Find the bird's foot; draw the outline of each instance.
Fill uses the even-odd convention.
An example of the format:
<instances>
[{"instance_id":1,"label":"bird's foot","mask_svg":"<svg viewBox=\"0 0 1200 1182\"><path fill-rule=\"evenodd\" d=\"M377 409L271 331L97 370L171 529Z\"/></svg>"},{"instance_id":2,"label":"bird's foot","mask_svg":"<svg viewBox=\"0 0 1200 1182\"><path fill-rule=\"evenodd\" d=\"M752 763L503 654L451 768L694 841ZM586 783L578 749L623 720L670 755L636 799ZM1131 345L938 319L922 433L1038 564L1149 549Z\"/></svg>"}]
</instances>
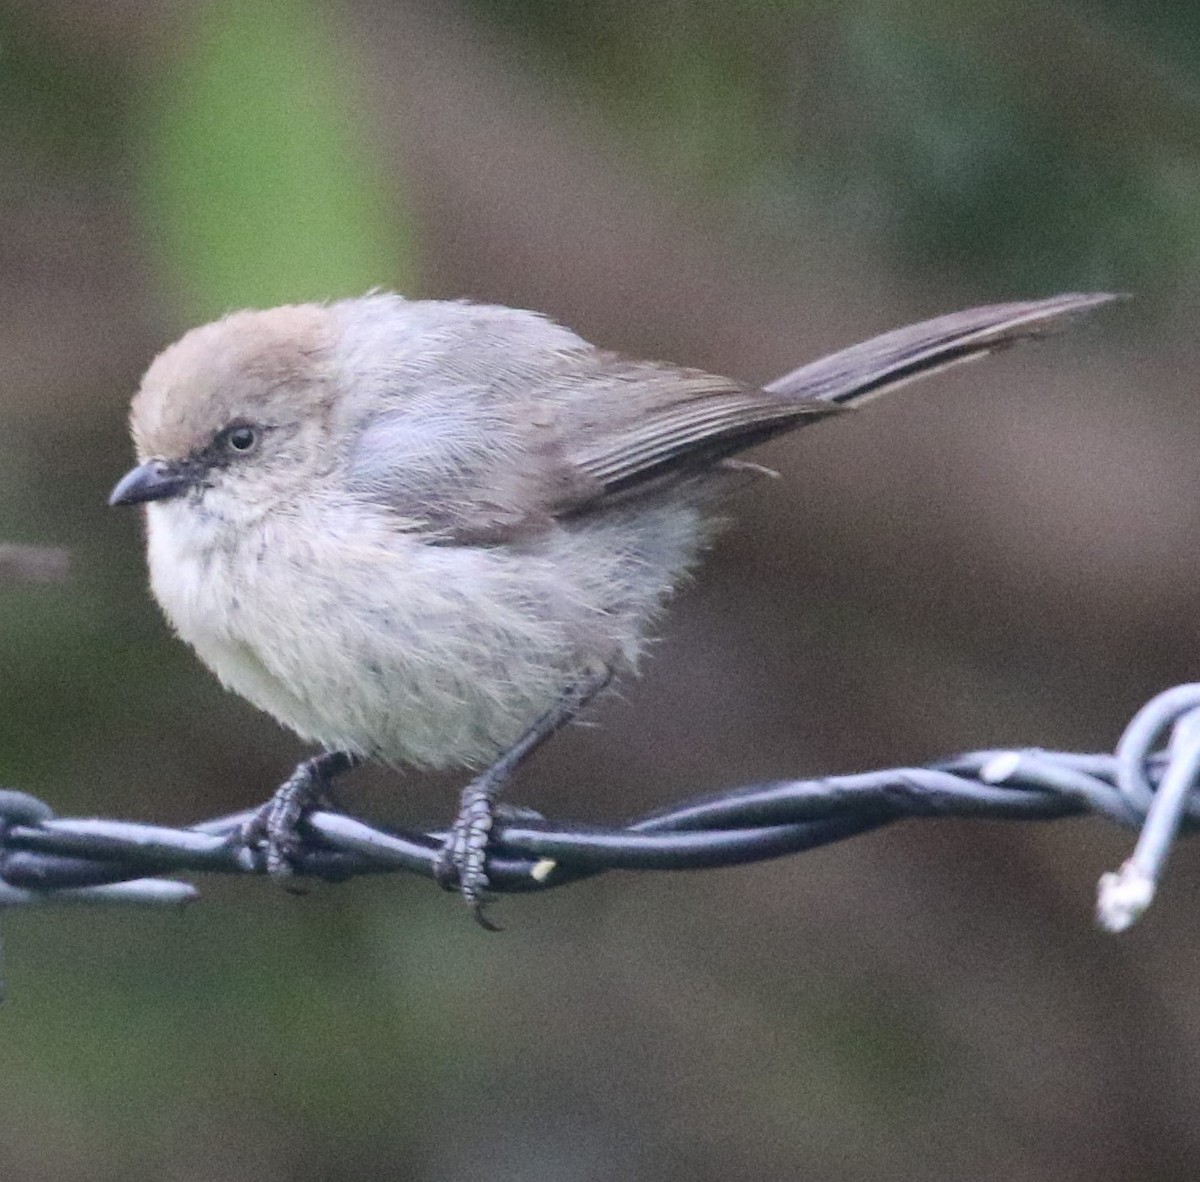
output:
<instances>
[{"instance_id":1,"label":"bird's foot","mask_svg":"<svg viewBox=\"0 0 1200 1182\"><path fill-rule=\"evenodd\" d=\"M240 842L251 849L262 852L267 873L273 877L281 878L292 875L294 859L303 845L300 826L306 814L326 803L332 777L352 768L356 762L353 757L341 752L327 752L301 762L292 774L242 827L239 836Z\"/></svg>"},{"instance_id":2,"label":"bird's foot","mask_svg":"<svg viewBox=\"0 0 1200 1182\"><path fill-rule=\"evenodd\" d=\"M460 807L434 865L435 877L444 890L458 890L479 925L490 931L501 930L486 914L486 908L493 898L488 889L490 884L487 872L487 849L496 815L495 794L498 785L492 783L492 777L487 772L470 783L461 794Z\"/></svg>"},{"instance_id":3,"label":"bird's foot","mask_svg":"<svg viewBox=\"0 0 1200 1182\"><path fill-rule=\"evenodd\" d=\"M534 810L495 801L495 795L500 784L486 772L463 789L459 811L439 852L434 867L435 878L445 890L457 890L479 924L488 931L503 930L487 915L487 908L495 900L489 889L487 862L494 824L497 820L510 821L544 820L543 816Z\"/></svg>"},{"instance_id":4,"label":"bird's foot","mask_svg":"<svg viewBox=\"0 0 1200 1182\"><path fill-rule=\"evenodd\" d=\"M447 890L458 889L479 924L488 930L501 930L486 916L486 907L491 900L487 870L487 852L496 819L541 819L539 813L495 804L497 795L532 752L579 714L580 710L609 682L611 671L605 666L598 666L577 685L568 687L554 707L540 718L486 770L474 779L462 792L459 812L435 861L434 872L437 881Z\"/></svg>"}]
</instances>

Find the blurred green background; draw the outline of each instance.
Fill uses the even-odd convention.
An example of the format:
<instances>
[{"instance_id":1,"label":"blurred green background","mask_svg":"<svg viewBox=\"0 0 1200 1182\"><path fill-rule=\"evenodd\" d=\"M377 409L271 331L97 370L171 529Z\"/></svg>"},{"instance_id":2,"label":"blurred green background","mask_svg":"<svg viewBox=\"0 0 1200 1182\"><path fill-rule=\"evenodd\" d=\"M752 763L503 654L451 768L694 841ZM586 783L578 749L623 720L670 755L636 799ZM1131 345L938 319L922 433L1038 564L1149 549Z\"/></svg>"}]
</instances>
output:
<instances>
[{"instance_id":1,"label":"blurred green background","mask_svg":"<svg viewBox=\"0 0 1200 1182\"><path fill-rule=\"evenodd\" d=\"M738 505L738 522L678 604L644 677L537 759L518 796L554 816L610 822L669 799L758 779L917 762L959 749L1006 744L1106 749L1145 697L1197 673L1200 502L1200 9L1175 2L692 0L219 1L0 0L0 540L69 546L74 575L60 587L0 587L0 780L43 796L60 811L182 823L260 801L303 752L292 738L219 688L165 627L145 588L137 517L105 509L105 494L127 465L126 404L151 356L189 325L236 307L393 288L412 294L482 298L545 310L603 345L763 381L822 351L967 303L1101 286L1138 294L1089 328L952 375L761 454L784 475ZM1194 1178L1200 1154L1200 940L1193 912L1200 858L1186 843L1148 920L1119 941L1091 929L1093 882L1132 841L1094 821L1032 827L942 822L903 826L789 861L704 875L610 877L498 909L509 930L489 938L427 882L359 882L293 897L260 882L204 882L205 903L180 913L41 911L3 917L8 1002L0 1012L0 1180L29 1180L692 1180L740 1178L1081 1180ZM383 819L445 821L455 779L365 772L348 791L351 805Z\"/></svg>"}]
</instances>

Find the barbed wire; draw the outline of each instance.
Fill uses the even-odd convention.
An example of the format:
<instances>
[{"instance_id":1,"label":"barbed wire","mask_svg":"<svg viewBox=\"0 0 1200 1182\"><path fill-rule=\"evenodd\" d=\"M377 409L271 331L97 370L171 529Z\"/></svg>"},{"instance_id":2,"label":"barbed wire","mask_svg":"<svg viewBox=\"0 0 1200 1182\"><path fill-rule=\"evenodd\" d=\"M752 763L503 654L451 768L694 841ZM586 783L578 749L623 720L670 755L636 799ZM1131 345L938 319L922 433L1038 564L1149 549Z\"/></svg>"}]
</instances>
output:
<instances>
[{"instance_id":1,"label":"barbed wire","mask_svg":"<svg viewBox=\"0 0 1200 1182\"><path fill-rule=\"evenodd\" d=\"M498 893L544 891L608 871L704 869L759 861L824 846L906 818L955 817L1031 821L1093 814L1141 832L1130 860L1100 879L1096 918L1109 931L1124 930L1149 906L1176 834L1200 828L1200 684L1188 684L1163 692L1137 712L1112 755L1017 749L975 751L925 766L756 784L681 802L616 828L557 824L515 809L498 816L487 863L491 890ZM47 804L23 792L0 789L0 908L58 903L178 904L199 897L193 884L158 876L187 872L265 874L265 858L240 840L250 810L180 829L116 820L57 818ZM432 878L446 833L376 827L344 813L321 809L306 817L294 863L296 875L339 881L367 874L404 871Z\"/></svg>"}]
</instances>

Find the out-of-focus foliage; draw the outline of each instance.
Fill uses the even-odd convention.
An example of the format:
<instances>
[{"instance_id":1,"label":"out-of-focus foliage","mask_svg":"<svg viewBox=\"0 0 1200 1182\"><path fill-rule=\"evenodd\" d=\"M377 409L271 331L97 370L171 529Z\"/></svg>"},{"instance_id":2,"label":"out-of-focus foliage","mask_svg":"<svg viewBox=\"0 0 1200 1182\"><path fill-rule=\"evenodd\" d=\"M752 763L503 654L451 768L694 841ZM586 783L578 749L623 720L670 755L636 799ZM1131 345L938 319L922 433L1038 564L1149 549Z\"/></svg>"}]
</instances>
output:
<instances>
[{"instance_id":1,"label":"out-of-focus foliage","mask_svg":"<svg viewBox=\"0 0 1200 1182\"><path fill-rule=\"evenodd\" d=\"M0 101L6 116L0 123L0 139L7 153L26 167L42 166L66 172L96 165L112 146L120 118L121 71L92 45L64 40L21 12L0 8L0 50L3 54L3 67L0 71ZM21 170L7 178L12 185Z\"/></svg>"},{"instance_id":2,"label":"out-of-focus foliage","mask_svg":"<svg viewBox=\"0 0 1200 1182\"><path fill-rule=\"evenodd\" d=\"M998 7L973 3L739 0L731 4L644 4L629 0L563 6L554 0L474 1L480 17L521 32L532 43L544 72L582 105L600 105L635 146L645 166L718 202L751 201L775 208L777 233L793 234L822 208L834 222L870 221L903 251L905 266L933 269L953 266L1011 290L1063 282L1159 289L1181 283L1200 256L1200 168L1194 124L1200 112L1196 58L1179 54L1185 77L1161 75L1138 41L1143 13L1115 0L1107 7L1135 29L1128 41L1086 20L1083 10L1039 0ZM1090 48L1118 70L1142 72L1132 90L1138 101L1164 117L1160 127L1146 126L1143 113L1119 110L1126 77L1114 79L1114 106L1058 91L1055 83L1086 72L1079 59ZM1153 44L1191 27L1193 15L1162 5L1145 38Z\"/></svg>"},{"instance_id":3,"label":"out-of-focus foliage","mask_svg":"<svg viewBox=\"0 0 1200 1182\"><path fill-rule=\"evenodd\" d=\"M351 53L326 9L308 0L222 0L196 9L182 51L162 70L137 128L136 156L142 164L149 240L159 248L159 262L180 287L182 306L189 318L205 320L237 306L258 306L353 295L381 282L411 287L411 233L401 219L398 189L361 139L363 107L368 98L355 78Z\"/></svg>"}]
</instances>

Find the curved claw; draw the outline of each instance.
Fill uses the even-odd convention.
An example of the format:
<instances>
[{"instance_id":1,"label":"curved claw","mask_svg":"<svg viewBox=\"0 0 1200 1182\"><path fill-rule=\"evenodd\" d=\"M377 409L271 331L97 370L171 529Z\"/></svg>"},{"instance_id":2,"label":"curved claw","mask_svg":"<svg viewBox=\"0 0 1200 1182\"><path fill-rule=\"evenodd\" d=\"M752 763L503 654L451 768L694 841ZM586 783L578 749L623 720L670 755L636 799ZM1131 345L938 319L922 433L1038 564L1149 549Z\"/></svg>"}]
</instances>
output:
<instances>
[{"instance_id":1,"label":"curved claw","mask_svg":"<svg viewBox=\"0 0 1200 1182\"><path fill-rule=\"evenodd\" d=\"M236 833L233 840L262 855L266 873L275 878L287 878L293 874L293 860L304 844L300 826L305 815L325 802L332 778L354 766L355 758L340 752L327 752L301 762L292 774Z\"/></svg>"},{"instance_id":2,"label":"curved claw","mask_svg":"<svg viewBox=\"0 0 1200 1182\"><path fill-rule=\"evenodd\" d=\"M459 810L435 863L433 876L445 890L457 890L472 912L477 923L487 931L502 930L486 916L485 909L493 900L488 893L487 854L497 809L493 801L496 785L486 772L463 790Z\"/></svg>"},{"instance_id":3,"label":"curved claw","mask_svg":"<svg viewBox=\"0 0 1200 1182\"><path fill-rule=\"evenodd\" d=\"M471 903L472 915L476 923L486 931L496 933L504 931L504 927L489 918L486 910L493 900L489 898L485 899L478 899Z\"/></svg>"}]
</instances>

